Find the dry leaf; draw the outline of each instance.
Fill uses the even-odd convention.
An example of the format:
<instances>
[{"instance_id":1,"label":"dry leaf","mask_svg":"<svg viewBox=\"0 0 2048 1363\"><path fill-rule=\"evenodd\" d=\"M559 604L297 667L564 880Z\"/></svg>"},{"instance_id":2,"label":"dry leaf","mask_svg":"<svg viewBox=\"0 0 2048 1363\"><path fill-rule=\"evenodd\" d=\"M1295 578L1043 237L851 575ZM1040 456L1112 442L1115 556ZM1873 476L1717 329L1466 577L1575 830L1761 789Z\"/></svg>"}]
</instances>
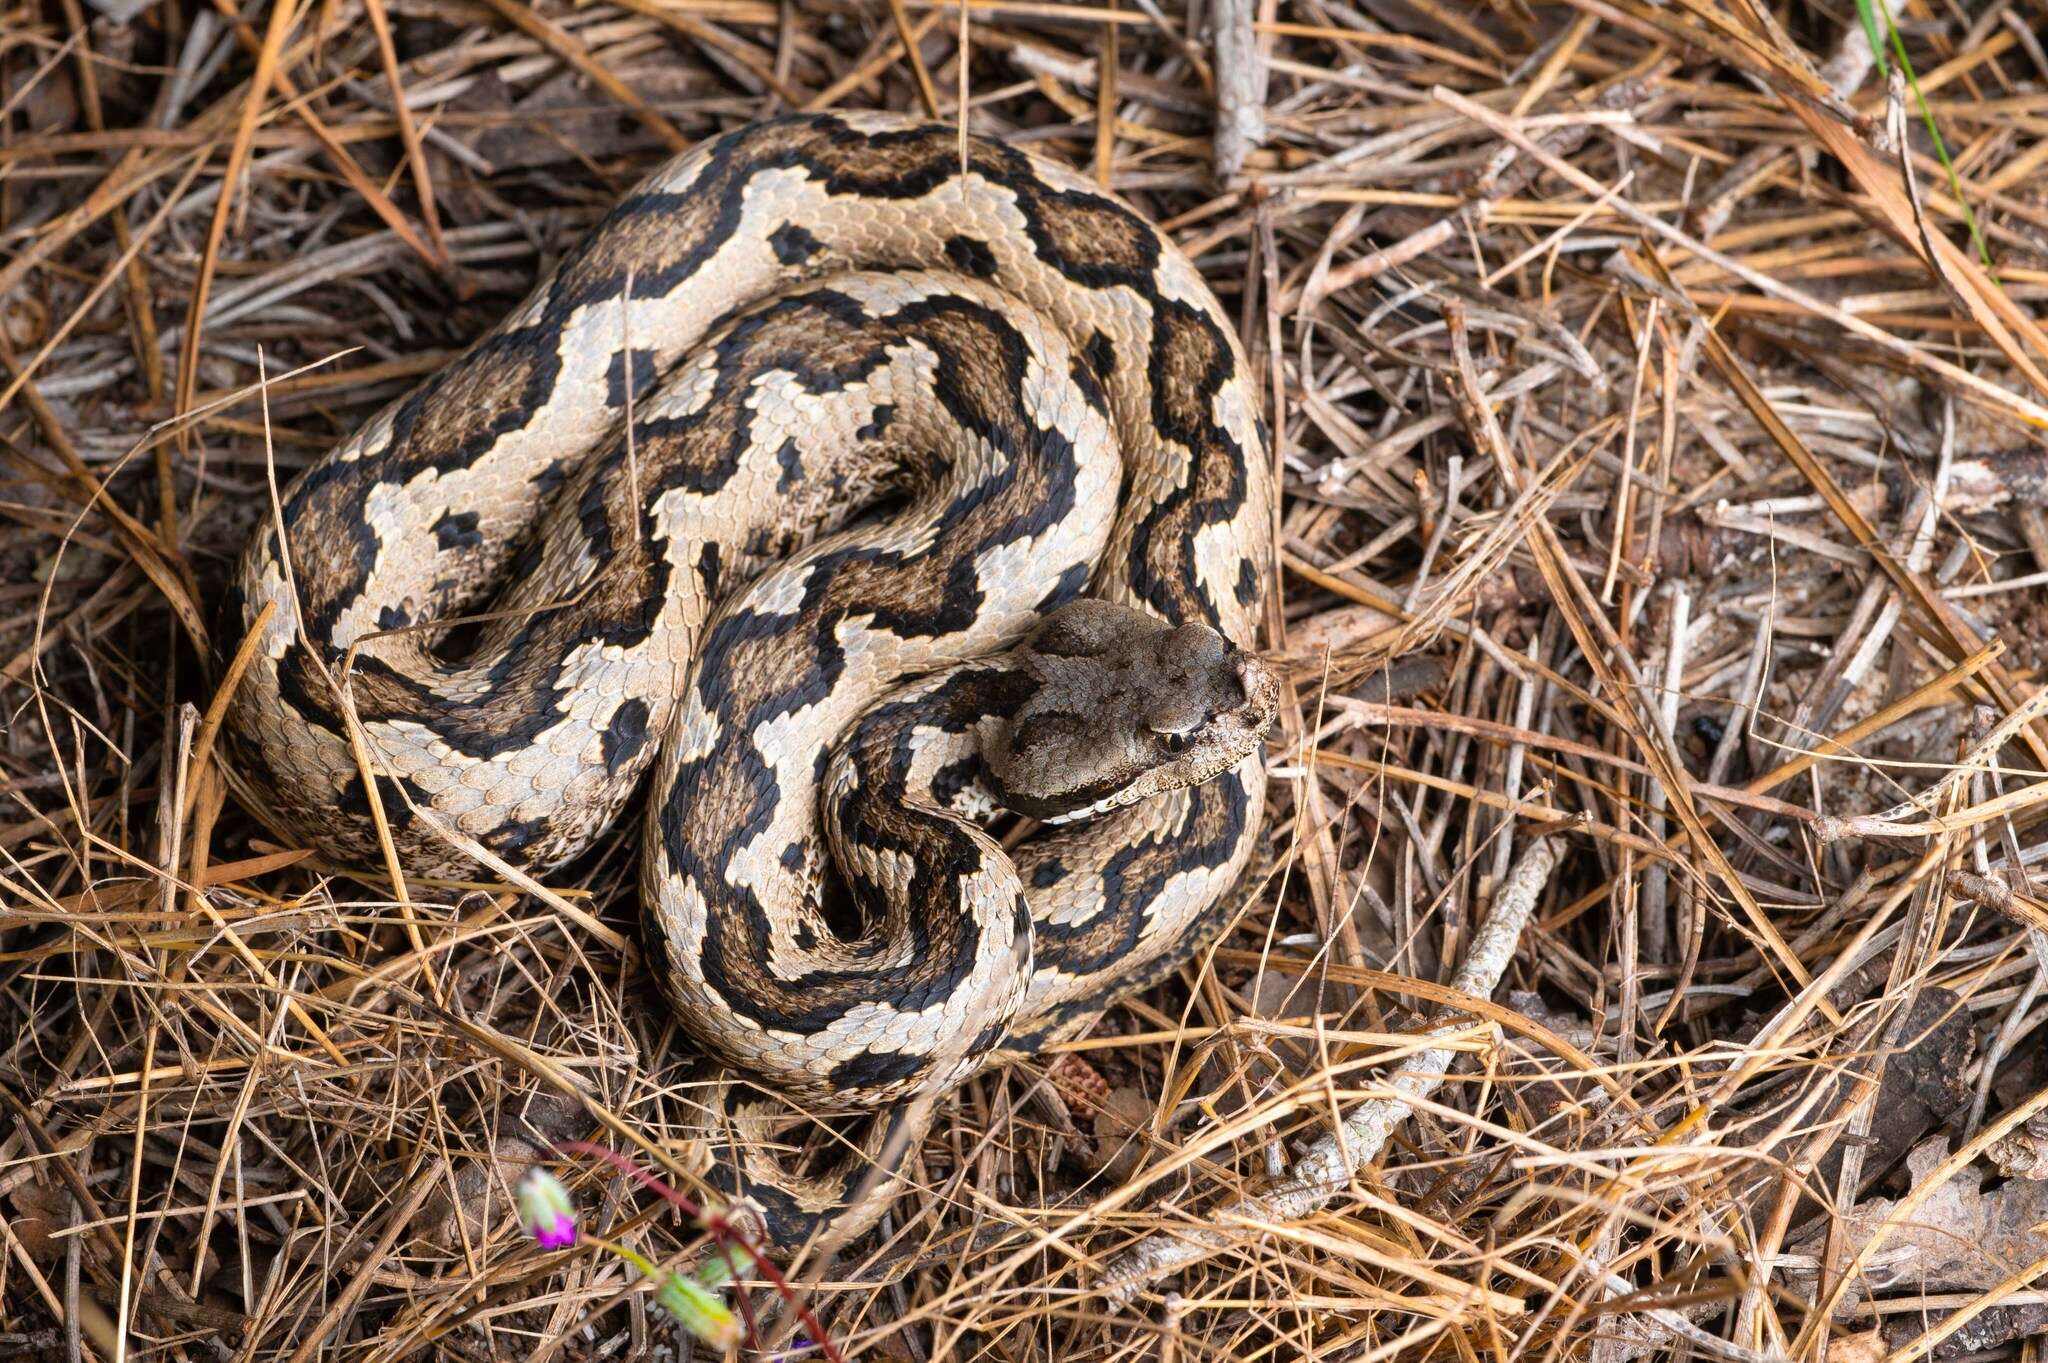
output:
<instances>
[{"instance_id":1,"label":"dry leaf","mask_svg":"<svg viewBox=\"0 0 2048 1363\"><path fill-rule=\"evenodd\" d=\"M1865 1333L1837 1337L1830 1342L1827 1353L1827 1363L1880 1363L1889 1349L1881 1331L1873 1330Z\"/></svg>"},{"instance_id":2,"label":"dry leaf","mask_svg":"<svg viewBox=\"0 0 2048 1363\"><path fill-rule=\"evenodd\" d=\"M1968 1166L1926 1198L1905 1222L1885 1228L1897 1204L1888 1198L1860 1202L1845 1225L1844 1258L1858 1254L1880 1232L1879 1250L1868 1260L1863 1286L1873 1291L1897 1286L1932 1292L1988 1289L2002 1282L2019 1269L2048 1255L2048 1181L2012 1180L1987 1193L1981 1188L1981 1172ZM1948 1138L1939 1136L1919 1145L1906 1162L1916 1186L1949 1155ZM1821 1252L1825 1225L1801 1241L1800 1248L1809 1255Z\"/></svg>"},{"instance_id":3,"label":"dry leaf","mask_svg":"<svg viewBox=\"0 0 2048 1363\"><path fill-rule=\"evenodd\" d=\"M1111 1180L1121 1182L1132 1173L1144 1148L1142 1133L1149 1127L1157 1108L1157 1102L1135 1087L1126 1085L1113 1088L1095 1114L1093 1125L1097 1138L1097 1155Z\"/></svg>"}]
</instances>

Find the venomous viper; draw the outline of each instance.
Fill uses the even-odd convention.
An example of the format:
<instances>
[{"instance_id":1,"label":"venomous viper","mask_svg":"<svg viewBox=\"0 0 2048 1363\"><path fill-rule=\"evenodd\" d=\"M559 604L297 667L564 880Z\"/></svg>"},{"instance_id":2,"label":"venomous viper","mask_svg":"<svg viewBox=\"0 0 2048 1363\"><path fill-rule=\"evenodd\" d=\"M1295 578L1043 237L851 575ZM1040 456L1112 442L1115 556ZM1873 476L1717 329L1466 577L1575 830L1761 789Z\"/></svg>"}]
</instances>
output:
<instances>
[{"instance_id":1,"label":"venomous viper","mask_svg":"<svg viewBox=\"0 0 2048 1363\"><path fill-rule=\"evenodd\" d=\"M244 555L230 612L246 629L274 604L228 718L234 781L259 818L342 863L379 864L379 817L411 874L475 874L464 840L532 869L553 868L589 845L652 771L641 891L654 972L688 1033L735 1076L714 1090L715 1182L758 1203L773 1241L860 1229L880 1210L872 1162L905 1142L904 1118L995 1056L1027 1054L1089 1025L1114 999L1171 971L1214 927L1259 835L1275 678L1247 652L1265 603L1275 510L1256 395L1232 330L1195 269L1153 225L1075 174L1000 144L893 117L844 115L761 122L697 147L633 190L496 330L298 477ZM843 1165L800 1177L767 1159L764 1093L809 1107L887 1107ZM986 827L998 807L1058 826L1007 852ZM474 644L454 657L424 628L489 604ZM853 930L828 892L827 859L866 912Z\"/></svg>"}]
</instances>

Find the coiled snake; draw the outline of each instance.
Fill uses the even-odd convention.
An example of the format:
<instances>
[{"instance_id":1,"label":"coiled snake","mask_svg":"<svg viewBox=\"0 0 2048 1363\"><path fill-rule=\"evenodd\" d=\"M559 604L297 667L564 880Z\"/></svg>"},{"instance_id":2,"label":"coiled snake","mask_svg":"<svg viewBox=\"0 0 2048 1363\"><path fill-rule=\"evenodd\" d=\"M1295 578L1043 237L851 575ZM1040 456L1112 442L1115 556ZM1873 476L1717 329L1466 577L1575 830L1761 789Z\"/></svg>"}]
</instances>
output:
<instances>
[{"instance_id":1,"label":"coiled snake","mask_svg":"<svg viewBox=\"0 0 2048 1363\"><path fill-rule=\"evenodd\" d=\"M297 478L242 560L232 615L245 627L276 605L229 715L233 780L258 818L343 863L379 863L379 847L348 716L378 777L377 803L409 873L474 873L446 829L530 868L552 868L586 848L652 769L641 892L655 974L694 1041L759 1091L830 1108L927 1101L998 1054L1029 1054L1185 960L1250 858L1263 813L1262 737L1277 704L1274 677L1248 654L1269 576L1275 502L1254 388L1229 325L1199 275L1155 227L1075 174L1000 144L884 115L794 117L746 127L686 153L631 192L494 332ZM754 1147L765 1105L734 1083L720 1090L723 1186L760 1204L775 1241L864 1226L877 1202L860 1161L809 1179L778 1172ZM997 805L1051 823L1098 815L1003 849L984 827ZM474 645L452 657L422 625L475 609L491 603ZM826 842L869 926L841 933ZM901 1129L875 1120L868 1155Z\"/></svg>"}]
</instances>

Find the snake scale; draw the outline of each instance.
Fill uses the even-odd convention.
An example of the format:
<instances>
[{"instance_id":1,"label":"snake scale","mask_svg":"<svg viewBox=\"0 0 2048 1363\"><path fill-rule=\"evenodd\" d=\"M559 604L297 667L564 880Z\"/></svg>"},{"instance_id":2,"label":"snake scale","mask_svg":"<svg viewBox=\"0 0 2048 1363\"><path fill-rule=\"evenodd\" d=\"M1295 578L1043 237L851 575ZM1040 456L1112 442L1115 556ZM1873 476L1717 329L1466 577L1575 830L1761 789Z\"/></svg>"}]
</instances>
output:
<instances>
[{"instance_id":1,"label":"snake scale","mask_svg":"<svg viewBox=\"0 0 2048 1363\"><path fill-rule=\"evenodd\" d=\"M1025 1054L1086 1027L1116 998L1171 971L1211 932L1258 839L1277 681L1248 651L1265 606L1276 511L1255 389L1231 328L1199 274L1155 226L1073 172L997 142L885 115L813 115L749 125L683 154L627 195L496 330L294 479L243 557L227 611L246 631L273 605L228 718L232 780L259 819L340 864L381 865L380 816L409 875L474 875L465 840L536 871L574 858L648 784L641 894L652 970L687 1033L732 1076L714 1090L715 1182L758 1205L774 1242L860 1229L876 1215L874 1160L903 1145L905 1118L994 1057ZM854 1159L800 1178L764 1155L770 1110L791 1102L823 1111L881 1107ZM1005 810L1050 824L1007 852L989 826ZM467 612L483 620L458 648L441 626Z\"/></svg>"}]
</instances>

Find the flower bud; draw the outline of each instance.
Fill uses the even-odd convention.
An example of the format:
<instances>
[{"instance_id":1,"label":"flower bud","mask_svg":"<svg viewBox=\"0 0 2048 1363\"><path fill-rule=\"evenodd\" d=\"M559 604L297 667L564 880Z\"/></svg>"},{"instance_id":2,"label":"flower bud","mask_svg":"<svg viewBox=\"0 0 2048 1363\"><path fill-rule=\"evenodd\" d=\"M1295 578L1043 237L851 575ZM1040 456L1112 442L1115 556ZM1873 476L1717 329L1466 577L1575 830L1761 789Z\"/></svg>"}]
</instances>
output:
<instances>
[{"instance_id":1,"label":"flower bud","mask_svg":"<svg viewBox=\"0 0 2048 1363\"><path fill-rule=\"evenodd\" d=\"M522 1180L517 1190L521 1224L543 1249L565 1249L576 1245L577 1233L574 1205L562 1183L543 1168L535 1167Z\"/></svg>"},{"instance_id":2,"label":"flower bud","mask_svg":"<svg viewBox=\"0 0 2048 1363\"><path fill-rule=\"evenodd\" d=\"M733 1313L719 1297L694 1279L679 1273L671 1273L662 1281L657 1297L660 1305L692 1335L716 1347L729 1347L739 1339L739 1324Z\"/></svg>"}]
</instances>

